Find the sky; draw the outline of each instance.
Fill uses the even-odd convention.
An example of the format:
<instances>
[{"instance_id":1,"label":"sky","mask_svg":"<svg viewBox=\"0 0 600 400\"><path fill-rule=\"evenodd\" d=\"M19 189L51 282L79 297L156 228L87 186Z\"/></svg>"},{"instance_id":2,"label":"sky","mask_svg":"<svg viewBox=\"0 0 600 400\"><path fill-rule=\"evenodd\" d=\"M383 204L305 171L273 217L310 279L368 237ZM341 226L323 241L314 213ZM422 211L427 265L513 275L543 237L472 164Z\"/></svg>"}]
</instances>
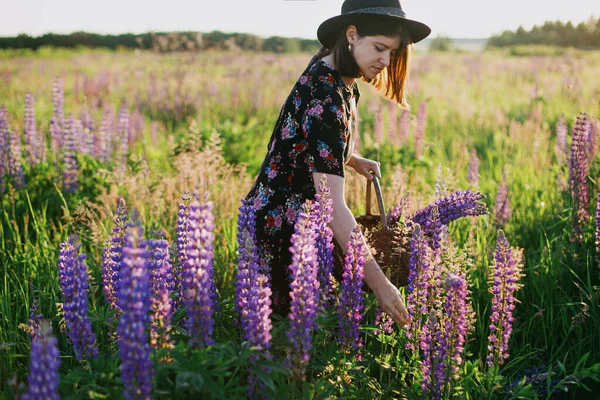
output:
<instances>
[{"instance_id":1,"label":"sky","mask_svg":"<svg viewBox=\"0 0 600 400\"><path fill-rule=\"evenodd\" d=\"M82 31L104 34L141 33L152 31L193 31L208 32L213 31L251 33L264 37L271 36L296 37L316 39L316 31L321 22L340 13L342 0L122 0L0 0L0 37L13 36L22 33L37 36L46 33L67 33ZM600 0L451 0L401 0L402 7L409 18L424 22L432 28L431 37L442 35L458 38L485 38L506 30L516 30L520 24L526 29L549 20L571 21L576 24L586 20L591 16L600 17Z\"/></svg>"}]
</instances>

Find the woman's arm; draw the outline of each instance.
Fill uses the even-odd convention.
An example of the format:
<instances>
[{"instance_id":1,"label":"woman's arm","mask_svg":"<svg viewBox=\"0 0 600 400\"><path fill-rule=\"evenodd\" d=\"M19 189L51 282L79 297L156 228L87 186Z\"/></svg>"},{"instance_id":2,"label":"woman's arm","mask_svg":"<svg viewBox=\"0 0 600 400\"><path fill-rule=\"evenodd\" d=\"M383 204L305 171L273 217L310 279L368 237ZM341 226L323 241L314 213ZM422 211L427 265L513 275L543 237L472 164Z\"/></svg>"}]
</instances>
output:
<instances>
[{"instance_id":1,"label":"woman's arm","mask_svg":"<svg viewBox=\"0 0 600 400\"><path fill-rule=\"evenodd\" d=\"M367 250L367 261L364 267L364 280L375 294L380 308L392 317L394 321L401 325L405 325L409 320L409 316L404 306L402 298L398 290L387 278L364 243ZM346 204L344 194L344 178L333 174L326 174L328 186L331 192L331 197L333 204L332 221L329 225L338 243L345 249L350 237L351 232L357 224L357 223L352 213ZM323 173L313 172L312 175L316 191L319 193L319 185L320 179Z\"/></svg>"},{"instance_id":2,"label":"woman's arm","mask_svg":"<svg viewBox=\"0 0 600 400\"><path fill-rule=\"evenodd\" d=\"M353 153L348 161L347 165L355 170L356 172L370 180L372 179L371 170L379 179L381 178L380 169L380 163L376 161L370 160L362 157L356 153Z\"/></svg>"}]
</instances>

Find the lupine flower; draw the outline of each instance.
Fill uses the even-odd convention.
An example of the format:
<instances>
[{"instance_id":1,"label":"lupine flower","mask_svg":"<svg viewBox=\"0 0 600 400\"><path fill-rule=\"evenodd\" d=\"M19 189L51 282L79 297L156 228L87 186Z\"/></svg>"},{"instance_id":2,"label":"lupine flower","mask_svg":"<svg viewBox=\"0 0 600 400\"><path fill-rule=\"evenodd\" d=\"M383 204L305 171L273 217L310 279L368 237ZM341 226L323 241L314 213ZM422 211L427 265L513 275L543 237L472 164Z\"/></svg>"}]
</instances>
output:
<instances>
[{"instance_id":1,"label":"lupine flower","mask_svg":"<svg viewBox=\"0 0 600 400\"><path fill-rule=\"evenodd\" d=\"M376 112L373 129L374 135L374 140L377 144L378 143L382 144L384 140L384 121L383 110L380 106Z\"/></svg>"},{"instance_id":2,"label":"lupine flower","mask_svg":"<svg viewBox=\"0 0 600 400\"><path fill-rule=\"evenodd\" d=\"M77 187L77 170L76 147L76 139L75 134L76 128L75 121L70 114L66 121L65 126L64 153L63 157L64 165L64 191L74 193Z\"/></svg>"},{"instance_id":3,"label":"lupine flower","mask_svg":"<svg viewBox=\"0 0 600 400\"><path fill-rule=\"evenodd\" d=\"M468 190L462 191L458 191L443 198L437 200L432 204L412 214L409 218L412 222L422 225L432 218L430 215L435 206L439 211L439 217L441 225L447 225L451 222L459 218L466 216L476 216L486 214L487 210L485 203L481 201L485 196L479 192Z\"/></svg>"},{"instance_id":4,"label":"lupine flower","mask_svg":"<svg viewBox=\"0 0 600 400\"><path fill-rule=\"evenodd\" d=\"M423 325L420 346L423 352L422 357L421 369L423 374L423 378L421 384L421 388L425 394L429 393L432 399L442 399L441 389L443 382L439 382L440 371L443 367L443 360L440 359L439 347L440 337L440 325L437 316L432 310L428 316L425 324Z\"/></svg>"},{"instance_id":5,"label":"lupine flower","mask_svg":"<svg viewBox=\"0 0 600 400\"><path fill-rule=\"evenodd\" d=\"M397 130L398 106L396 102L388 102L388 139L391 143L395 145L399 145L399 138Z\"/></svg>"},{"instance_id":6,"label":"lupine flower","mask_svg":"<svg viewBox=\"0 0 600 400\"><path fill-rule=\"evenodd\" d=\"M507 184L506 179L506 174L505 174L502 181L498 187L496 199L495 212L496 223L498 227L504 226L510 218L512 214L512 210L510 204L510 199L508 195Z\"/></svg>"},{"instance_id":7,"label":"lupine flower","mask_svg":"<svg viewBox=\"0 0 600 400\"><path fill-rule=\"evenodd\" d=\"M407 211L410 205L410 198L408 194L406 194L400 199L388 213L388 226L391 226L397 223L400 219Z\"/></svg>"},{"instance_id":8,"label":"lupine flower","mask_svg":"<svg viewBox=\"0 0 600 400\"><path fill-rule=\"evenodd\" d=\"M479 164L479 160L476 151L473 149L471 153L471 156L469 160L468 167L467 178L467 182L474 187L478 187L479 171L478 173Z\"/></svg>"},{"instance_id":9,"label":"lupine flower","mask_svg":"<svg viewBox=\"0 0 600 400\"><path fill-rule=\"evenodd\" d=\"M315 244L317 249L318 258L317 262L318 268L318 276L320 291L320 303L324 308L328 308L333 299L333 289L332 285L333 277L333 267L334 263L333 254L334 247L333 240L333 233L329 225L332 220L332 215L333 209L332 205L331 192L327 184L327 177L323 174L319 183L319 192L315 196L315 201L312 205L310 218L315 225L318 233Z\"/></svg>"},{"instance_id":10,"label":"lupine flower","mask_svg":"<svg viewBox=\"0 0 600 400\"><path fill-rule=\"evenodd\" d=\"M407 339L406 348L415 351L422 331L422 316L429 315L428 293L429 291L431 271L433 261L431 248L427 245L427 240L420 226L416 225L414 228L410 244L409 273L407 288L407 312L409 313L411 322L409 327L405 332Z\"/></svg>"},{"instance_id":11,"label":"lupine flower","mask_svg":"<svg viewBox=\"0 0 600 400\"><path fill-rule=\"evenodd\" d=\"M489 281L492 285L490 291L492 294L492 304L489 329L490 330L487 362L489 366L499 366L509 357L508 346L509 340L512 332L514 319L513 317L514 303L519 300L514 299L514 292L523 285L518 283L522 275L521 271L522 269L521 258L509 244L502 230L499 230L495 254L495 266L490 270Z\"/></svg>"},{"instance_id":12,"label":"lupine flower","mask_svg":"<svg viewBox=\"0 0 600 400\"><path fill-rule=\"evenodd\" d=\"M367 250L360 229L357 224L350 235L350 239L347 243L343 275L341 285L340 302L338 310L339 335L338 342L342 344L344 351L356 350L357 352L362 346L362 340L359 336L359 329L362 318L362 314L364 307L364 298L362 290L364 275L364 265L366 261Z\"/></svg>"},{"instance_id":13,"label":"lupine flower","mask_svg":"<svg viewBox=\"0 0 600 400\"><path fill-rule=\"evenodd\" d=\"M161 239L154 239L146 241L149 253L149 261L148 265L152 287L152 296L150 334L150 344L156 348L167 348L173 346L169 333L171 327L172 311L172 302L170 296L174 286L173 273L173 269L170 261L169 244L167 240Z\"/></svg>"},{"instance_id":14,"label":"lupine flower","mask_svg":"<svg viewBox=\"0 0 600 400\"><path fill-rule=\"evenodd\" d=\"M150 311L152 303L152 285L149 272L149 255L139 227L131 227L125 236L123 250L118 291L118 306L123 311L117 328L119 349L121 361L121 377L125 387L124 394L125 399L151 399L153 368L150 356L152 351L148 338L147 330L150 320Z\"/></svg>"},{"instance_id":15,"label":"lupine flower","mask_svg":"<svg viewBox=\"0 0 600 400\"><path fill-rule=\"evenodd\" d=\"M118 160L119 170L122 175L125 171L128 151L130 131L129 117L129 113L126 107L124 105L119 112L117 134L117 142L120 147L119 148L120 152L119 153L120 158Z\"/></svg>"},{"instance_id":16,"label":"lupine flower","mask_svg":"<svg viewBox=\"0 0 600 400\"><path fill-rule=\"evenodd\" d=\"M40 399L49 400L56 400L60 399L58 391L59 378L58 371L60 364L60 354L58 348L58 342L56 338L52 333L51 325L45 320L41 320L32 340L31 353L28 378L29 387L22 397L23 400L36 400Z\"/></svg>"},{"instance_id":17,"label":"lupine flower","mask_svg":"<svg viewBox=\"0 0 600 400\"><path fill-rule=\"evenodd\" d=\"M448 273L446 279L445 316L446 316L444 330L444 342L447 348L448 354L446 361L448 363L447 368L451 378L455 380L459 379L459 372L463 359L462 359L467 332L467 284L464 273L458 274Z\"/></svg>"},{"instance_id":18,"label":"lupine flower","mask_svg":"<svg viewBox=\"0 0 600 400\"><path fill-rule=\"evenodd\" d=\"M596 218L595 245L596 243L596 261L598 265L599 270L598 271L600 277L600 187L599 185L597 197Z\"/></svg>"},{"instance_id":19,"label":"lupine flower","mask_svg":"<svg viewBox=\"0 0 600 400\"><path fill-rule=\"evenodd\" d=\"M95 157L101 161L106 162L110 159L111 149L111 142L112 134L111 123L114 111L110 108L106 107L103 111L103 115L99 131L98 131L95 149Z\"/></svg>"},{"instance_id":20,"label":"lupine flower","mask_svg":"<svg viewBox=\"0 0 600 400\"><path fill-rule=\"evenodd\" d=\"M394 321L388 314L384 312L377 306L376 312L375 325L379 326L373 332L376 336L384 333L391 334L393 331L393 325Z\"/></svg>"},{"instance_id":21,"label":"lupine flower","mask_svg":"<svg viewBox=\"0 0 600 400\"><path fill-rule=\"evenodd\" d=\"M5 180L7 173L8 160L9 152L10 140L8 132L8 117L7 112L4 106L0 104L0 193L4 194L5 190Z\"/></svg>"},{"instance_id":22,"label":"lupine flower","mask_svg":"<svg viewBox=\"0 0 600 400\"><path fill-rule=\"evenodd\" d=\"M403 110L401 114L400 121L400 134L399 138L400 140L399 145L403 145L407 143L409 135L410 125L410 111L408 110Z\"/></svg>"},{"instance_id":23,"label":"lupine flower","mask_svg":"<svg viewBox=\"0 0 600 400\"><path fill-rule=\"evenodd\" d=\"M86 254L77 254L81 246L77 241L77 237L73 236L60 244L58 263L59 277L59 283L61 287L64 315L69 337L74 349L76 359L81 360L87 356L96 359L98 351L95 345L96 339L92 329L91 321L88 315L88 299L89 285L88 280L89 276L87 266L85 262Z\"/></svg>"},{"instance_id":24,"label":"lupine flower","mask_svg":"<svg viewBox=\"0 0 600 400\"><path fill-rule=\"evenodd\" d=\"M50 124L51 144L52 150L56 155L62 148L63 140L64 118L64 98L63 83L61 79L57 77L53 84L53 112Z\"/></svg>"},{"instance_id":25,"label":"lupine flower","mask_svg":"<svg viewBox=\"0 0 600 400\"><path fill-rule=\"evenodd\" d=\"M25 182L21 160L22 155L21 142L21 135L19 131L10 131L8 120L8 114L5 110L4 115L4 128L7 132L6 136L9 140L8 153L8 171L12 178L16 188L25 187Z\"/></svg>"},{"instance_id":26,"label":"lupine flower","mask_svg":"<svg viewBox=\"0 0 600 400\"><path fill-rule=\"evenodd\" d=\"M255 214L252 201L248 202L244 198L238 212L238 231L237 235L238 245L238 269L236 278L235 309L241 316L242 326L244 326L244 314L248 306L248 298L252 284L257 278L259 271L259 259L256 245L255 228Z\"/></svg>"},{"instance_id":27,"label":"lupine flower","mask_svg":"<svg viewBox=\"0 0 600 400\"><path fill-rule=\"evenodd\" d=\"M44 148L43 137L37 133L35 112L34 98L31 93L27 93L25 97L24 133L27 152L27 159L29 163L36 164L44 160L44 156L43 152Z\"/></svg>"},{"instance_id":28,"label":"lupine flower","mask_svg":"<svg viewBox=\"0 0 600 400\"><path fill-rule=\"evenodd\" d=\"M573 225L571 237L571 241L582 241L582 226L585 225L588 216L588 212L587 208L589 203L588 196L587 178L588 168L588 155L587 144L589 126L586 114L580 114L574 127L572 133L569 164L569 180L573 205Z\"/></svg>"},{"instance_id":29,"label":"lupine flower","mask_svg":"<svg viewBox=\"0 0 600 400\"><path fill-rule=\"evenodd\" d=\"M316 327L316 318L319 288L319 283L317 277L317 250L315 246L316 234L314 227L309 218L311 205L307 202L303 206L294 227L294 233L291 238L291 244L290 251L292 255L292 262L289 268L291 275L290 293L291 303L289 315L290 329L285 333L291 344L287 355L286 364L292 371L293 377L297 380L303 379L305 374L305 367L310 358L309 352L312 347L311 334Z\"/></svg>"},{"instance_id":30,"label":"lupine flower","mask_svg":"<svg viewBox=\"0 0 600 400\"><path fill-rule=\"evenodd\" d=\"M598 149L598 131L600 127L600 121L594 118L590 118L589 122L588 135L588 163L592 164L596 156Z\"/></svg>"},{"instance_id":31,"label":"lupine flower","mask_svg":"<svg viewBox=\"0 0 600 400\"><path fill-rule=\"evenodd\" d=\"M215 344L212 338L214 326L214 313L216 306L216 286L214 281L213 258L213 244L214 238L213 231L214 227L212 211L212 202L208 202L202 205L196 200L189 205L189 228L187 240L186 259L182 273L183 281L183 303L187 308L187 318L185 322L190 346L201 347Z\"/></svg>"},{"instance_id":32,"label":"lupine flower","mask_svg":"<svg viewBox=\"0 0 600 400\"><path fill-rule=\"evenodd\" d=\"M103 287L106 300L110 305L111 309L116 311L117 315L121 312L117 304L116 297L118 290L120 279L120 271L124 241L124 237L130 225L128 217L124 198L119 198L117 205L117 209L114 219L114 226L112 229L112 235L107 242L103 252L102 273Z\"/></svg>"},{"instance_id":33,"label":"lupine flower","mask_svg":"<svg viewBox=\"0 0 600 400\"><path fill-rule=\"evenodd\" d=\"M441 164L438 164L438 167L436 171L437 178L435 184L435 194L436 198L442 197L446 195L448 190L448 186Z\"/></svg>"},{"instance_id":34,"label":"lupine flower","mask_svg":"<svg viewBox=\"0 0 600 400\"><path fill-rule=\"evenodd\" d=\"M423 154L425 137L426 128L426 124L427 104L425 100L419 104L419 107L417 113L417 125L415 131L414 140L415 158L421 158Z\"/></svg>"},{"instance_id":35,"label":"lupine flower","mask_svg":"<svg viewBox=\"0 0 600 400\"><path fill-rule=\"evenodd\" d=\"M189 222L189 203L192 197L187 193L181 196L183 202L179 204L179 208L178 215L176 233L177 238L176 243L176 262L174 272L174 279L175 283L174 290L175 294L174 309L178 309L181 304L183 295L182 286L182 272L187 258L186 256L186 252L188 240Z\"/></svg>"},{"instance_id":36,"label":"lupine flower","mask_svg":"<svg viewBox=\"0 0 600 400\"><path fill-rule=\"evenodd\" d=\"M556 144L555 151L557 159L557 162L559 166L563 164L567 158L567 127L564 120L564 116L561 116L557 124L556 131Z\"/></svg>"}]
</instances>

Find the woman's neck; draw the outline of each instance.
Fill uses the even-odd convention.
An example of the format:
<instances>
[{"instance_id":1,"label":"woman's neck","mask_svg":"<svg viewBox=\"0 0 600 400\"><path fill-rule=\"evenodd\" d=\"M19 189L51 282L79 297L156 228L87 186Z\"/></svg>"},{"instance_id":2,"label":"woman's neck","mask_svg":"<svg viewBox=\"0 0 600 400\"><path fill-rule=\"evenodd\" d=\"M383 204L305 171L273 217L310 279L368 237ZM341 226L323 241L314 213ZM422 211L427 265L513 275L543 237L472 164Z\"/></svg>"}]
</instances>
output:
<instances>
[{"instance_id":1,"label":"woman's neck","mask_svg":"<svg viewBox=\"0 0 600 400\"><path fill-rule=\"evenodd\" d=\"M353 85L355 78L346 76L341 76L341 78L347 87L349 88ZM338 69L337 68L333 60L333 56L334 55L330 54L322 58L325 61L334 68Z\"/></svg>"}]
</instances>

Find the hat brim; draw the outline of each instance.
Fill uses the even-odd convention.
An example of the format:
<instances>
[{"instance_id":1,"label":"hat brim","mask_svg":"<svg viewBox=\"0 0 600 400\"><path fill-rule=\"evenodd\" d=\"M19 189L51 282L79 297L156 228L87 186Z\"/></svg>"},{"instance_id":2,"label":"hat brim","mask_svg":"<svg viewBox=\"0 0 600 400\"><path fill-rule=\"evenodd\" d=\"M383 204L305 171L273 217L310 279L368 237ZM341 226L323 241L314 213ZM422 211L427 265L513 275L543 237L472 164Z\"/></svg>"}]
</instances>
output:
<instances>
[{"instance_id":1,"label":"hat brim","mask_svg":"<svg viewBox=\"0 0 600 400\"><path fill-rule=\"evenodd\" d=\"M410 39L410 43L416 43L426 38L431 32L431 28L424 23L406 18L397 16L374 14L346 14L333 17L326 20L317 28L317 38L322 45L329 48L334 44L335 37L340 31L351 23L365 17L392 21L397 22L408 29Z\"/></svg>"}]
</instances>

